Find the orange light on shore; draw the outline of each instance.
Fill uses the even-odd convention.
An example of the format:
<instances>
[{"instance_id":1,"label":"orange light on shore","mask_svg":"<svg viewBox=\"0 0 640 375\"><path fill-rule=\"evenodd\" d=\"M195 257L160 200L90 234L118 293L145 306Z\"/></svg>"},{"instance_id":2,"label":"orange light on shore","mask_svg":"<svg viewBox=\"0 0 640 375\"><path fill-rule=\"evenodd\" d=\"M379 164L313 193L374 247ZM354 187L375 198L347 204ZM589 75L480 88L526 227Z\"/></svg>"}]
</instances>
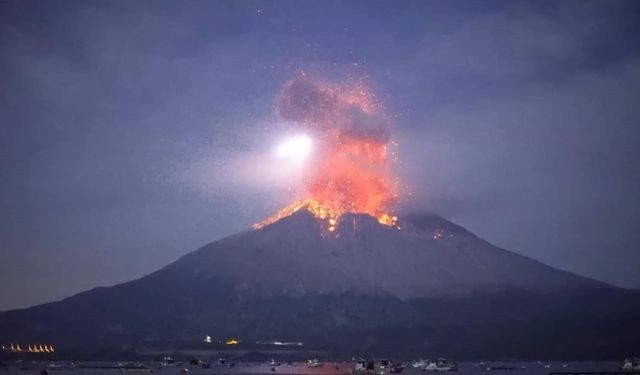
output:
<instances>
[{"instance_id":1,"label":"orange light on shore","mask_svg":"<svg viewBox=\"0 0 640 375\"><path fill-rule=\"evenodd\" d=\"M54 353L55 351L53 345L45 344L27 344L26 349L22 349L21 344L15 344L11 343L8 347L2 345L2 350L14 353L19 353L23 352L32 353Z\"/></svg>"}]
</instances>

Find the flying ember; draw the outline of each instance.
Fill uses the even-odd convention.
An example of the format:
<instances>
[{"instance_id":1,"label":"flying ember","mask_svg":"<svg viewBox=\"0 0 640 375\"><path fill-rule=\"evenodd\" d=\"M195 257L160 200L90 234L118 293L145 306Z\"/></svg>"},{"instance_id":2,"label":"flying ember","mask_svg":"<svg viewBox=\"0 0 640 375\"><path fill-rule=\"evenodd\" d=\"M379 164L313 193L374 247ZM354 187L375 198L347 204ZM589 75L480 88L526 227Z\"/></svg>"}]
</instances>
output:
<instances>
[{"instance_id":1,"label":"flying ember","mask_svg":"<svg viewBox=\"0 0 640 375\"><path fill-rule=\"evenodd\" d=\"M278 96L277 109L280 116L299 125L310 137L295 138L277 148L279 156L300 160L307 159L303 178L305 198L286 207L273 216L253 226L258 229L304 208L320 218L326 220L328 230L333 232L341 215L345 213L365 213L376 217L381 224L396 226L397 218L388 212L397 198L397 179L392 172L390 164L392 158L389 125L374 94L362 83L338 85L315 81L305 78L288 81ZM309 154L312 137L314 147L313 154Z\"/></svg>"}]
</instances>

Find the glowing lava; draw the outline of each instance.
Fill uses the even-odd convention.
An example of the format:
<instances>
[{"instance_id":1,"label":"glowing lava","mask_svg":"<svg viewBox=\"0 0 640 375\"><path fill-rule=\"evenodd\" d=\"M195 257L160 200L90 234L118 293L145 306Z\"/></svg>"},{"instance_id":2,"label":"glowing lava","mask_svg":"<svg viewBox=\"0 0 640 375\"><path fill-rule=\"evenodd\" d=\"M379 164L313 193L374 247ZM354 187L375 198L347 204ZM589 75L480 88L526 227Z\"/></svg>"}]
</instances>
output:
<instances>
[{"instance_id":1,"label":"glowing lava","mask_svg":"<svg viewBox=\"0 0 640 375\"><path fill-rule=\"evenodd\" d=\"M304 176L304 198L284 208L273 216L253 226L256 230L302 209L306 209L317 217L326 220L328 231L334 231L342 213L364 213L376 217L381 224L396 226L397 218L389 213L390 206L397 200L397 179L390 169L390 137L388 122L381 112L381 107L373 94L364 84L338 85L314 81L306 78L287 81L278 98L278 113L282 118L297 123L315 139L313 156L308 154L311 138L300 139L282 146L278 153L295 158L308 158Z\"/></svg>"}]
</instances>

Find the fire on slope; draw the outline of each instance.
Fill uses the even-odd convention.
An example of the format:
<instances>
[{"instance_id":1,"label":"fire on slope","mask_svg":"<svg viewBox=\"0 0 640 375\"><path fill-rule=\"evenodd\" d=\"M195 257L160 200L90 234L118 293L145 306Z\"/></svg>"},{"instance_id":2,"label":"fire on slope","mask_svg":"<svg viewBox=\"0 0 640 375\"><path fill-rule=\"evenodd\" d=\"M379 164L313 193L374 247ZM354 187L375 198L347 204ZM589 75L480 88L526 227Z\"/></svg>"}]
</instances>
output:
<instances>
[{"instance_id":1,"label":"fire on slope","mask_svg":"<svg viewBox=\"0 0 640 375\"><path fill-rule=\"evenodd\" d=\"M277 100L278 113L282 118L296 123L314 138L314 153L305 169L303 199L284 208L271 217L254 225L253 229L259 229L304 208L326 222L326 228L333 232L341 215L345 213L365 213L377 218L381 224L397 227L397 217L389 213L390 206L397 198L397 180L389 165L394 156L387 120L375 95L361 82L343 85L332 84L311 80L305 77L292 80L285 84Z\"/></svg>"}]
</instances>

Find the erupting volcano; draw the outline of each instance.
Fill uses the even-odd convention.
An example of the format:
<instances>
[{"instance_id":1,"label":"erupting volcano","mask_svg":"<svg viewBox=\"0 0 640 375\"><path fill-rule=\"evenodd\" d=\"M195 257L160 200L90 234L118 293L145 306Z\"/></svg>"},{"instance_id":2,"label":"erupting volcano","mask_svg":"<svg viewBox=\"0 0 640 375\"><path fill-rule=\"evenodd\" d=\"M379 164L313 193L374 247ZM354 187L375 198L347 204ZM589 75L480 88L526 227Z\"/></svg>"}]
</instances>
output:
<instances>
[{"instance_id":1,"label":"erupting volcano","mask_svg":"<svg viewBox=\"0 0 640 375\"><path fill-rule=\"evenodd\" d=\"M640 348L640 299L636 291L623 290L551 267L493 245L460 226L432 213L395 216L389 212L398 195L397 180L392 171L393 154L388 122L375 96L363 84L333 85L304 78L287 81L277 99L278 115L300 127L302 133L278 147L278 157L291 159L303 174L301 198L253 228L215 241L142 278L114 286L92 289L61 301L19 310L0 312L0 342L53 342L57 353L76 359L79 353L108 353L110 348L144 350L155 355L163 350L209 350L213 353L233 347L235 356L293 355L262 344L272 342L302 342L298 356L313 357L325 352L327 357L344 358L353 356L409 358L443 355L464 359L509 358L610 358ZM202 341L202 336L220 339L220 345Z\"/></svg>"},{"instance_id":2,"label":"erupting volcano","mask_svg":"<svg viewBox=\"0 0 640 375\"><path fill-rule=\"evenodd\" d=\"M271 217L254 225L254 229L261 228L301 209L306 209L317 217L325 220L327 229L333 232L341 215L345 213L365 213L377 218L381 224L396 226L397 217L389 213L391 206L398 196L397 179L392 172L391 167L393 153L390 149L393 145L390 139L389 123L383 113L382 106L368 87L361 82L341 85L314 81L305 77L287 82L278 97L277 112L283 119L294 122L312 135L317 146L304 175L304 198L286 207Z\"/></svg>"}]
</instances>

